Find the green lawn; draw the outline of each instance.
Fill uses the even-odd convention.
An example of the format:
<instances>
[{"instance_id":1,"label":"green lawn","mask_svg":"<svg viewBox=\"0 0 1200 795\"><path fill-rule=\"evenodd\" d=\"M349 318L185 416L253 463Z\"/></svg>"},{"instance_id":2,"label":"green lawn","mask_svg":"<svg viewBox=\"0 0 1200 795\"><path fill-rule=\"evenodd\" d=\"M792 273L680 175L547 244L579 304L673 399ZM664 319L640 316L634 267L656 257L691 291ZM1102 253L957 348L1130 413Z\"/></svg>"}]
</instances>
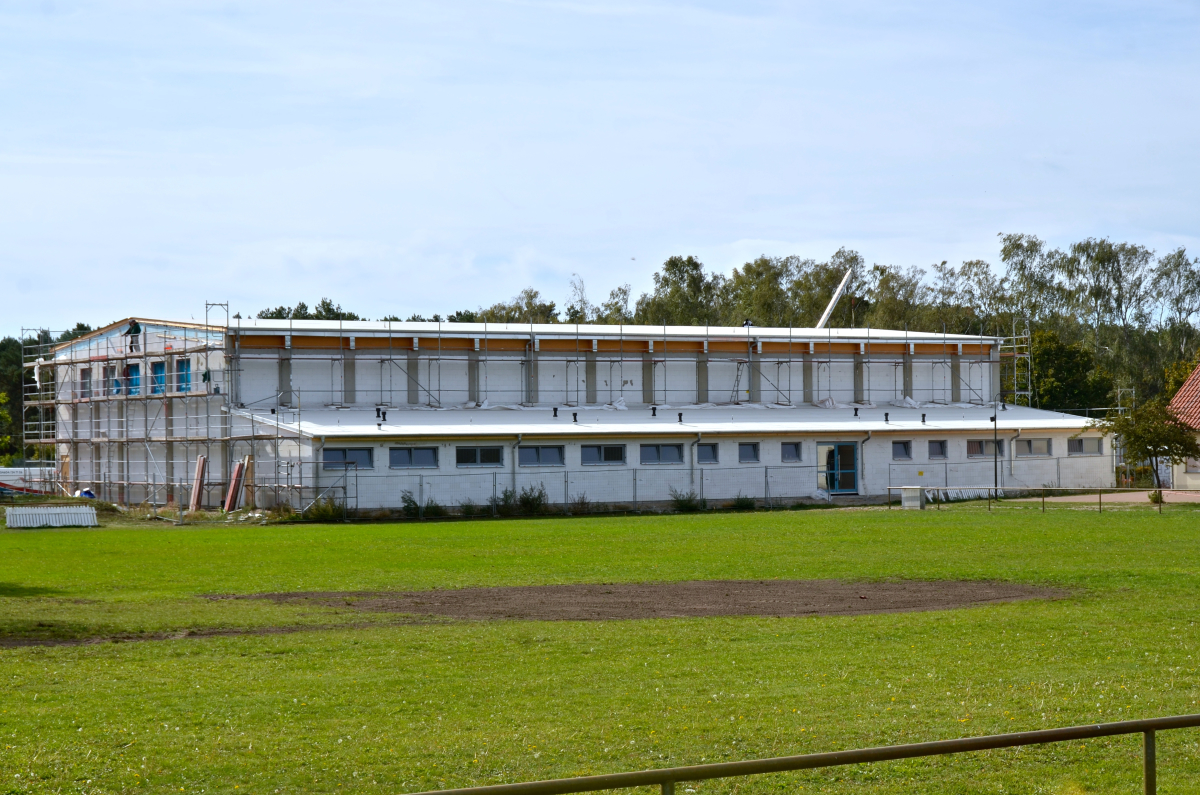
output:
<instances>
[{"instance_id":1,"label":"green lawn","mask_svg":"<svg viewBox=\"0 0 1200 795\"><path fill-rule=\"evenodd\" d=\"M1200 515L1192 512L983 511L958 507L938 512L855 510L428 524L109 527L97 530L0 531L0 639L126 637L223 629L292 628L283 633L0 649L0 792L399 792L877 745L1198 711ZM306 590L405 590L472 585L779 577L1000 579L1065 586L1075 594L1069 599L936 612L841 618L731 618L607 622L403 623L402 617L253 601L207 601L196 595ZM678 787L703 793L776 791L882 792L1140 792L1140 740L1129 738ZM1160 792L1200 792L1200 731L1175 731L1159 736Z\"/></svg>"}]
</instances>

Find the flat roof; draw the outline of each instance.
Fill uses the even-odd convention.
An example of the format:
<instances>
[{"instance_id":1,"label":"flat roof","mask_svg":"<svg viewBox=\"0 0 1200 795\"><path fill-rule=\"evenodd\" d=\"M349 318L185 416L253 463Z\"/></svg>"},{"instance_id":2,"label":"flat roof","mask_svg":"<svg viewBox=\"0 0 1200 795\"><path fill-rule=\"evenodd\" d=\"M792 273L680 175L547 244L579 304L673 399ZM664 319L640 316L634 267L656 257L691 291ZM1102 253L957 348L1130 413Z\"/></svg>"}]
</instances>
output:
<instances>
[{"instance_id":1,"label":"flat roof","mask_svg":"<svg viewBox=\"0 0 1200 795\"><path fill-rule=\"evenodd\" d=\"M960 335L885 329L851 328L752 327L561 324L479 323L241 319L231 319L228 328L231 332L292 333L388 334L402 336L496 337L617 338L624 336L640 339L762 339L806 341L829 341L906 340L914 342L993 343L1001 338L987 335Z\"/></svg>"},{"instance_id":2,"label":"flat roof","mask_svg":"<svg viewBox=\"0 0 1200 795\"><path fill-rule=\"evenodd\" d=\"M814 406L789 407L764 404L746 404L737 406L659 406L655 417L647 407L618 410L607 406L559 407L557 419L549 407L444 408L387 408L387 422L376 419L374 409L279 410L274 416L266 409L231 409L233 414L279 430L287 436L338 438L416 439L463 438L551 438L562 439L627 436L686 437L701 435L745 435L828 434L832 437L860 434L935 434L941 432L993 432L993 405L926 405L916 408L887 405L859 408L856 418L853 407L825 409ZM1090 421L1085 417L1010 405L997 413L996 429L1005 437L1020 432L1068 431L1074 434L1086 429Z\"/></svg>"}]
</instances>

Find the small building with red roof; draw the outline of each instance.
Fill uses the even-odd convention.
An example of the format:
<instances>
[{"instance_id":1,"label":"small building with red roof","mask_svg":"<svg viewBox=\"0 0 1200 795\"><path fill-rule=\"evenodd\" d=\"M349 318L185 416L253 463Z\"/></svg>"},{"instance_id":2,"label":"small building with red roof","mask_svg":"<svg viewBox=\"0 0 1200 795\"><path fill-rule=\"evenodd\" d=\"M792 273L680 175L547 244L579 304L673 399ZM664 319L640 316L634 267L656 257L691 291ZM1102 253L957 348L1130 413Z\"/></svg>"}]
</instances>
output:
<instances>
[{"instance_id":1,"label":"small building with red roof","mask_svg":"<svg viewBox=\"0 0 1200 795\"><path fill-rule=\"evenodd\" d=\"M1172 399L1169 405L1174 414L1200 433L1200 366L1197 366L1184 384ZM1200 488L1200 460L1188 459L1185 463L1174 466L1173 483L1176 488Z\"/></svg>"}]
</instances>

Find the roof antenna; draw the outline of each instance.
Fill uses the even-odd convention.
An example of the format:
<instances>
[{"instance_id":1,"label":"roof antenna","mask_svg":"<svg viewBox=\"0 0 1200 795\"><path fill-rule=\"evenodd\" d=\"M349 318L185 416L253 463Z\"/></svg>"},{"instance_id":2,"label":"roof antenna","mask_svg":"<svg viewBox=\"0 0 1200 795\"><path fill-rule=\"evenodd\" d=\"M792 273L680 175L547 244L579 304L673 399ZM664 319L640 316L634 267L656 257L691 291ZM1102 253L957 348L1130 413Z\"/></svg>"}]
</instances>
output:
<instances>
[{"instance_id":1,"label":"roof antenna","mask_svg":"<svg viewBox=\"0 0 1200 795\"><path fill-rule=\"evenodd\" d=\"M824 327L842 294L854 268L850 267L847 271L838 287L835 291L829 303L820 319L814 328L819 329Z\"/></svg>"}]
</instances>

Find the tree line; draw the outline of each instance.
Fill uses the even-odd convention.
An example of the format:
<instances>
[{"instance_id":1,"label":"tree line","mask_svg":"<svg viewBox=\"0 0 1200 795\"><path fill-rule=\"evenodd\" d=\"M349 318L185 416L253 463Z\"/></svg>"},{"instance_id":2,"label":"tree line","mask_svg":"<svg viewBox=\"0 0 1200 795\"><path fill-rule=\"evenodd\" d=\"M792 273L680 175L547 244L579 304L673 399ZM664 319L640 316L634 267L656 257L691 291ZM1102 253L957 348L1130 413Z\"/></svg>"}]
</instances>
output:
<instances>
[{"instance_id":1,"label":"tree line","mask_svg":"<svg viewBox=\"0 0 1200 795\"><path fill-rule=\"evenodd\" d=\"M1140 244L1089 238L1058 249L1028 234L1001 234L997 265L979 259L952 265L944 261L926 267L868 264L858 252L843 247L824 260L791 256L758 258L724 274L709 269L694 256L672 256L653 275L653 287L635 299L628 283L613 287L603 300L593 301L581 277L572 277L563 306L529 286L508 301L443 314L409 315L407 321L683 325L809 327L816 323L843 276L850 271L846 289L829 320L829 325L959 334L1009 335L1028 324L1032 330L1034 404L1044 408L1072 409L1169 399L1193 370L1200 345L1200 261L1180 248L1160 254ZM0 398L0 456L13 454L20 438L16 415L21 393L21 343L12 337L0 341ZM305 302L258 311L258 318L354 320L367 319L324 297L310 308ZM82 322L58 339L69 339L92 330ZM378 320L401 321L391 314Z\"/></svg>"}]
</instances>

